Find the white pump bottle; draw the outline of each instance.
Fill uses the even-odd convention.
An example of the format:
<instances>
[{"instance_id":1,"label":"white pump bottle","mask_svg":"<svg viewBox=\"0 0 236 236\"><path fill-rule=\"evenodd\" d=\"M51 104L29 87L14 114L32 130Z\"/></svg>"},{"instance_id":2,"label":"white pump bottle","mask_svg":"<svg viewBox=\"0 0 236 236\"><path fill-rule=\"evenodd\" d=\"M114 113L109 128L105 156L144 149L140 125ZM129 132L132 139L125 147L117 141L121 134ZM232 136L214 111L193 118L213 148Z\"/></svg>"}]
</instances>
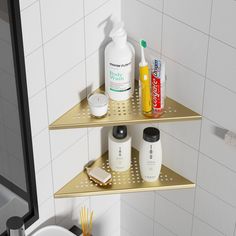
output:
<instances>
[{"instance_id":1,"label":"white pump bottle","mask_svg":"<svg viewBox=\"0 0 236 236\"><path fill-rule=\"evenodd\" d=\"M114 27L110 33L112 40L105 48L105 87L106 91L111 99L117 101L121 101L129 99L133 95L134 89L134 79L135 53L134 48L127 40L127 34L124 28L124 23L120 22Z\"/></svg>"}]
</instances>

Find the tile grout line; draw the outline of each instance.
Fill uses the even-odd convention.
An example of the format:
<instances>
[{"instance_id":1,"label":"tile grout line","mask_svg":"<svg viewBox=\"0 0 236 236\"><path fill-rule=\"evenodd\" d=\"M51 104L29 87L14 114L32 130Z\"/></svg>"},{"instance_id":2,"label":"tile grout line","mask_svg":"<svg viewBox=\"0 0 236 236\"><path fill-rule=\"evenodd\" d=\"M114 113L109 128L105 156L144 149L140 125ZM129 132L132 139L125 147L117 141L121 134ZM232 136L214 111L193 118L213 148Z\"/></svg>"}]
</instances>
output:
<instances>
[{"instance_id":1,"label":"tile grout line","mask_svg":"<svg viewBox=\"0 0 236 236\"><path fill-rule=\"evenodd\" d=\"M174 205L178 208L182 210L186 213L187 213L192 216L193 214L192 213L181 206L179 205L175 202L171 200L170 200L162 195L158 193L160 192L156 191L156 195L157 195L162 198ZM190 188L188 189L192 189L194 188ZM187 190L186 188L185 190Z\"/></svg>"},{"instance_id":2,"label":"tile grout line","mask_svg":"<svg viewBox=\"0 0 236 236\"><path fill-rule=\"evenodd\" d=\"M52 157L52 162L53 162L58 159L67 151L82 140L82 139L86 137L87 134L85 134L83 135L77 139L75 140L77 141L75 141L69 145L62 151L54 157Z\"/></svg>"},{"instance_id":3,"label":"tile grout line","mask_svg":"<svg viewBox=\"0 0 236 236\"><path fill-rule=\"evenodd\" d=\"M86 60L93 56L94 54L98 52L99 49L98 49L95 51L86 58L85 58L74 65L64 72L54 80L51 82L47 84L38 91L29 97L30 99L34 97L44 90L45 89L53 84L64 76L71 72L71 71L84 62L86 63ZM42 47L41 45L40 49Z\"/></svg>"},{"instance_id":4,"label":"tile grout line","mask_svg":"<svg viewBox=\"0 0 236 236\"><path fill-rule=\"evenodd\" d=\"M47 40L42 42L44 43L42 44L46 44L45 45L52 41L62 34L66 31L68 30L83 20L85 20L87 16L95 12L100 8L107 4L107 3L111 1L112 0L107 0L107 1L95 9L91 12L89 14L85 15L85 11L84 2L83 0L83 16L75 21L70 25L65 28L61 31L56 34ZM39 1L41 0L37 0L35 3L38 1Z\"/></svg>"},{"instance_id":5,"label":"tile grout line","mask_svg":"<svg viewBox=\"0 0 236 236\"><path fill-rule=\"evenodd\" d=\"M235 91L229 88L224 85L221 84L206 76L206 79L215 84L221 87L226 90L228 90L228 92L233 93L235 96L236 94L236 89Z\"/></svg>"},{"instance_id":6,"label":"tile grout line","mask_svg":"<svg viewBox=\"0 0 236 236\"><path fill-rule=\"evenodd\" d=\"M20 10L21 13L27 9L30 8L30 7L40 1L38 0L36 0L34 1L25 7L21 9Z\"/></svg>"},{"instance_id":7,"label":"tile grout line","mask_svg":"<svg viewBox=\"0 0 236 236\"><path fill-rule=\"evenodd\" d=\"M162 60L163 58L163 39L164 23L164 0L162 2L162 3L161 20L162 18L161 27L161 39L160 52L160 56ZM154 191L154 209L153 222L152 220L153 224L153 236L155 236L155 219L157 207L158 206L156 202L157 202L157 196Z\"/></svg>"},{"instance_id":8,"label":"tile grout line","mask_svg":"<svg viewBox=\"0 0 236 236\"><path fill-rule=\"evenodd\" d=\"M85 1L87 0L83 0L83 25L84 33L83 31L84 35L84 48L85 64L84 68L85 70L85 76L86 92L86 96L88 96L88 89L87 72L87 58L86 41L86 28L85 17L86 19L85 14ZM85 134L87 141L87 161L89 162L90 153L89 142L89 131L87 127L86 129L86 136ZM91 198L90 195L88 199L89 201L89 207L91 211L92 201L91 203Z\"/></svg>"},{"instance_id":9,"label":"tile grout line","mask_svg":"<svg viewBox=\"0 0 236 236\"><path fill-rule=\"evenodd\" d=\"M196 218L197 218L202 221L202 222L206 224L220 233L222 234L224 233L220 231L209 224L197 216L180 206L176 203L171 200L170 200L165 197L161 195L157 192L156 195L158 194L159 196L163 198L167 201L171 203L180 209L191 215L191 217ZM198 186L200 188L204 191L208 193L210 195L216 198L224 203L229 206L235 208L235 207L229 204L223 200L219 198L215 195L209 192L203 188L199 185L195 186L197 187Z\"/></svg>"},{"instance_id":10,"label":"tile grout line","mask_svg":"<svg viewBox=\"0 0 236 236\"><path fill-rule=\"evenodd\" d=\"M197 216L195 216L195 218L204 224L205 224L210 228L216 231L222 235L223 236L227 236L227 235L216 228L211 225L210 224L199 217Z\"/></svg>"},{"instance_id":11,"label":"tile grout line","mask_svg":"<svg viewBox=\"0 0 236 236\"><path fill-rule=\"evenodd\" d=\"M164 25L164 2L166 1L163 0L162 3L163 3L162 8L162 13L161 11L162 17L161 32L161 48L160 52L161 58L162 60L163 50L163 39Z\"/></svg>"},{"instance_id":12,"label":"tile grout line","mask_svg":"<svg viewBox=\"0 0 236 236\"><path fill-rule=\"evenodd\" d=\"M215 194L211 192L208 191L210 190L205 189L205 188L198 184L197 185L198 187L209 194L210 195L216 198L217 200L222 202L228 206L234 209L235 210L236 210L236 206L233 205L221 198Z\"/></svg>"},{"instance_id":13,"label":"tile grout line","mask_svg":"<svg viewBox=\"0 0 236 236\"><path fill-rule=\"evenodd\" d=\"M236 46L231 45L228 43L220 39L215 37L216 36L210 35L210 39L211 38L227 46L232 48L232 49L236 50Z\"/></svg>"},{"instance_id":14,"label":"tile grout line","mask_svg":"<svg viewBox=\"0 0 236 236\"><path fill-rule=\"evenodd\" d=\"M107 0L100 5L87 14L85 14L85 6L84 9L84 16L85 18L95 12L99 9L101 8L109 2L113 0Z\"/></svg>"},{"instance_id":15,"label":"tile grout line","mask_svg":"<svg viewBox=\"0 0 236 236\"><path fill-rule=\"evenodd\" d=\"M39 0L39 4L40 22L41 31L42 47L43 62L44 66L44 80L45 86L47 82L46 77L46 67L44 45L43 40L44 42L43 33L42 18L42 14L41 9L42 11L41 4L41 0ZM52 153L51 140L51 136L49 131L49 147L51 160L50 161L51 176L53 188L53 196L54 214L54 222L56 222L56 206L54 196L55 189L55 185L53 175L52 158ZM46 97L47 111L47 118L49 124L49 109L48 100L47 87L45 90Z\"/></svg>"},{"instance_id":16,"label":"tile grout line","mask_svg":"<svg viewBox=\"0 0 236 236\"><path fill-rule=\"evenodd\" d=\"M67 27L63 29L63 30L56 34L52 37L44 42L43 40L43 44L47 45L49 43L60 36L61 35L65 32L73 27L84 19L84 17L82 17L78 19L77 20Z\"/></svg>"},{"instance_id":17,"label":"tile grout line","mask_svg":"<svg viewBox=\"0 0 236 236\"><path fill-rule=\"evenodd\" d=\"M210 29L207 34L206 32L205 32L191 25L190 25L183 21L168 14L163 11L163 14L168 17L172 18L172 19L177 21L178 22L183 24L201 33L207 35L205 36L210 36L210 38L212 38L230 47L234 49L236 49L236 47L222 40L217 38L214 36L210 34ZM139 3L144 5L155 11L160 12L158 13L162 13L162 11L147 4L139 0L136 0L136 2L140 2ZM212 8L210 9L211 13L212 13ZM210 27L210 22L209 24L209 29Z\"/></svg>"},{"instance_id":18,"label":"tile grout line","mask_svg":"<svg viewBox=\"0 0 236 236\"><path fill-rule=\"evenodd\" d=\"M108 0L102 4L92 11L86 15L85 15L81 18L77 20L72 24L68 26L58 33L46 41L44 43L43 41L41 45L35 48L31 51L26 54L25 55L26 58L42 47L42 44L46 44L55 39L63 33L68 30L75 25L84 19L86 19L86 17L90 15L100 8L107 4L109 2L113 0ZM37 1L33 2L30 6L26 7L27 8L35 4L41 0L35 0ZM97 50L93 52L89 55L87 56L89 57L95 53L98 49Z\"/></svg>"},{"instance_id":19,"label":"tile grout line","mask_svg":"<svg viewBox=\"0 0 236 236\"><path fill-rule=\"evenodd\" d=\"M204 78L204 75L199 73L200 72L198 72L187 66L183 64L168 56L162 53L163 54L161 55L167 58L173 62L192 72ZM150 47L147 47L147 48L155 53L160 54L161 54L161 52L158 51ZM129 37L131 40L138 44L138 41L135 39L131 37Z\"/></svg>"},{"instance_id":20,"label":"tile grout line","mask_svg":"<svg viewBox=\"0 0 236 236\"><path fill-rule=\"evenodd\" d=\"M197 152L199 151L199 148L196 148L185 142L174 135L168 132L167 132L161 128L159 127L160 130L167 135L168 135L178 141L187 146L193 150ZM200 122L201 122L201 120L197 120Z\"/></svg>"},{"instance_id":21,"label":"tile grout line","mask_svg":"<svg viewBox=\"0 0 236 236\"><path fill-rule=\"evenodd\" d=\"M151 221L153 221L155 219L151 217L152 216L147 215L142 212L137 208L131 205L124 199L123 200L122 199L123 203L127 205L134 210L140 214L144 216L150 220Z\"/></svg>"},{"instance_id":22,"label":"tile grout line","mask_svg":"<svg viewBox=\"0 0 236 236\"><path fill-rule=\"evenodd\" d=\"M165 229L167 231L175 236L178 236L176 233L172 231L161 223L156 221L154 222L159 225ZM155 234L154 236L156 236Z\"/></svg>"},{"instance_id":23,"label":"tile grout line","mask_svg":"<svg viewBox=\"0 0 236 236\"><path fill-rule=\"evenodd\" d=\"M203 90L202 105L202 109L201 113L203 116L204 112L204 108L206 89L206 79L208 63L209 50L210 42L210 36L211 24L213 8L213 0L211 0L210 17L209 27L208 32L208 39L206 55L205 73L204 78L205 76ZM196 176L196 185L198 185L199 166L199 162L201 145L201 140L203 127L203 123L201 119L201 124L199 136L198 153L197 163ZM192 222L191 235L193 235L193 224L195 215L196 207L196 198L197 188L195 187L193 203L194 203L193 207Z\"/></svg>"},{"instance_id":24,"label":"tile grout line","mask_svg":"<svg viewBox=\"0 0 236 236\"><path fill-rule=\"evenodd\" d=\"M206 154L203 152L199 151L200 153L201 154L205 156L212 161L216 163L222 167L235 174L236 174L236 170L230 168L224 164L223 164L220 162L216 160L210 156Z\"/></svg>"},{"instance_id":25,"label":"tile grout line","mask_svg":"<svg viewBox=\"0 0 236 236\"><path fill-rule=\"evenodd\" d=\"M157 205L156 201L157 203L157 197L155 191L154 192L154 204L153 208L154 208L152 221L153 223L153 236L155 236L155 219L156 213Z\"/></svg>"}]
</instances>

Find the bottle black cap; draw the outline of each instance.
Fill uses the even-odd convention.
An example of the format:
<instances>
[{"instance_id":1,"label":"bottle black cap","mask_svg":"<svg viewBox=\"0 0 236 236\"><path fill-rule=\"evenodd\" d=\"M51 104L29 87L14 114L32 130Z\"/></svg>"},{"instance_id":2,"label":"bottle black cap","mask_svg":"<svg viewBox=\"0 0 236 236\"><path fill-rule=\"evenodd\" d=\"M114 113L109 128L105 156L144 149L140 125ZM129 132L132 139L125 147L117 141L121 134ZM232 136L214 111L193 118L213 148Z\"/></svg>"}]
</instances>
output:
<instances>
[{"instance_id":1,"label":"bottle black cap","mask_svg":"<svg viewBox=\"0 0 236 236\"><path fill-rule=\"evenodd\" d=\"M143 132L143 139L148 142L157 142L160 138L160 133L159 129L152 127L147 127L149 128L145 128Z\"/></svg>"},{"instance_id":2,"label":"bottle black cap","mask_svg":"<svg viewBox=\"0 0 236 236\"><path fill-rule=\"evenodd\" d=\"M10 230L16 230L21 229L21 228L24 224L24 222L22 218L17 216L16 216L9 218L6 223L7 229Z\"/></svg>"},{"instance_id":3,"label":"bottle black cap","mask_svg":"<svg viewBox=\"0 0 236 236\"><path fill-rule=\"evenodd\" d=\"M127 127L125 126L114 126L113 129L113 137L117 139L123 139L127 137Z\"/></svg>"}]
</instances>

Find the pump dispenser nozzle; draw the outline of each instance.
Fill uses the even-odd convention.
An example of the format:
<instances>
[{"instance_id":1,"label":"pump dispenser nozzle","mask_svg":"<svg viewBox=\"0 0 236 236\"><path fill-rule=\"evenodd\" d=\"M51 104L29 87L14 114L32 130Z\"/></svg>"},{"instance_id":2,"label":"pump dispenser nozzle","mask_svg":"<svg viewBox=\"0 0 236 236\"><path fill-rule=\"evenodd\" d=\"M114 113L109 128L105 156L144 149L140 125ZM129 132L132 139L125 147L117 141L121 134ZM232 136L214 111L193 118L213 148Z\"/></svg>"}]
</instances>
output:
<instances>
[{"instance_id":1,"label":"pump dispenser nozzle","mask_svg":"<svg viewBox=\"0 0 236 236\"><path fill-rule=\"evenodd\" d=\"M117 23L114 27L110 33L110 35L109 35L115 43L126 43L127 39L127 34L125 30L124 29L124 22L120 21L122 22Z\"/></svg>"}]
</instances>

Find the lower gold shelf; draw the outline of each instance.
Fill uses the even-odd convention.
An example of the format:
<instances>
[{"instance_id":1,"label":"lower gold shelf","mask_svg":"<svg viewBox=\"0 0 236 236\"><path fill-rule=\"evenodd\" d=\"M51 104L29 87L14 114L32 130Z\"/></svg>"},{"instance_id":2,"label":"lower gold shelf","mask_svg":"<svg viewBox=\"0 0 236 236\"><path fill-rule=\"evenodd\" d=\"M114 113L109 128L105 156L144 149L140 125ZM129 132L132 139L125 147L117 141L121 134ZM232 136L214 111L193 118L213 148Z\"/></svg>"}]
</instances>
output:
<instances>
[{"instance_id":1,"label":"lower gold shelf","mask_svg":"<svg viewBox=\"0 0 236 236\"><path fill-rule=\"evenodd\" d=\"M173 189L186 188L190 188L195 187L195 184L180 175L163 165L161 171L159 178L156 182L149 183L142 180L139 169L139 152L133 148L132 151L132 161L130 170L123 172L115 172L110 169L108 161L108 151L94 163L94 166L99 166L112 174L113 184L104 188L105 187L100 187L89 179L85 171L82 172L74 178L60 190L54 194L55 198L77 197L82 196L100 195L120 193L137 192L145 191L162 190Z\"/></svg>"}]
</instances>

